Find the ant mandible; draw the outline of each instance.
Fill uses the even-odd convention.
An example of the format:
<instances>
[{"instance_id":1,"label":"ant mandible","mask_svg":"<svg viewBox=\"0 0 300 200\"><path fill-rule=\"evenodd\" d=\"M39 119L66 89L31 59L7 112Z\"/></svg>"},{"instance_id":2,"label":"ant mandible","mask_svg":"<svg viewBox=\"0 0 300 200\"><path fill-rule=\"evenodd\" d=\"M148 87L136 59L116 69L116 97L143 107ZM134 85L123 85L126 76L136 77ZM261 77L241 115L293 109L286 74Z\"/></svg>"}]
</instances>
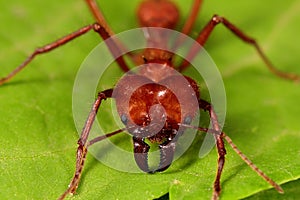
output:
<instances>
[{"instance_id":1,"label":"ant mandible","mask_svg":"<svg viewBox=\"0 0 300 200\"><path fill-rule=\"evenodd\" d=\"M159 84L167 79L172 84L176 84L177 78L170 69L177 69L180 73L190 65L186 58L177 68L173 65L172 60L173 54L169 52L151 48L144 50L142 54L136 55L129 55L138 63L141 59L146 66L143 71L127 75L120 79L114 88L99 92L97 97L90 112L78 142L75 174L68 188L58 199L63 199L69 194L74 194L78 186L80 178L89 146L95 143L124 131L128 131L132 136L133 140L134 156L138 167L143 171L149 173L164 171L171 165L176 147L177 137L183 133L179 128L191 128L210 133L214 136L218 153L218 161L217 174L213 186L213 192L212 199L218 199L221 191L220 180L225 160L225 156L226 152L223 139L225 139L243 160L264 179L275 188L278 192L283 193L282 188L259 169L240 151L232 141L221 129L218 123L218 117L210 103L200 98L199 89L195 80L185 76L188 86L192 88L194 95L198 101L189 106L184 108L184 112L180 114L178 108L182 106L177 100L171 90ZM19 66L8 75L0 80L0 85L6 83L33 60L36 56L50 51L92 30L98 33L104 41L114 35L114 34L106 22L95 0L85 0L96 20L96 23L84 27L54 42L37 49ZM140 3L137 14L140 23L142 27L157 27L171 29L173 30L179 19L179 13L178 9L174 3L168 0L145 0ZM225 18L214 15L206 25L200 32L196 40L201 46L205 45L211 33L218 24L222 24L240 39L254 47L270 71L279 77L295 81L300 80L299 76L283 72L275 68L265 55L256 41L244 33ZM120 117L126 128L121 129L93 139L88 141L89 133L102 101L108 98L115 98ZM145 138L152 142L157 142L161 153L159 166L153 170L149 169L147 157L150 147L145 141ZM191 126L190 123L198 108L209 112L210 118L213 126L212 129ZM194 0L191 11L181 31L184 34L188 35L191 31L202 3L202 0ZM163 126L156 134L149 136L150 129L142 128L147 126L153 121L159 121L163 119ZM124 47L117 41L106 44L113 55L117 55L119 49ZM134 84L144 80L143 79L151 80L151 82L135 90L124 86L130 84ZM124 72L131 71L123 57L119 57L115 60ZM192 59L197 52L192 48L186 57ZM128 106L121 100L125 98L130 98L134 100ZM154 113L151 113L150 108L157 104L161 104ZM165 38L151 38L151 42L161 42ZM192 95L181 89L182 95L188 98ZM157 67L156 64L165 66L165 68ZM155 67L156 73L151 73ZM148 95L151 90L151 97ZM113 97L113 93L118 94ZM125 96L128 94L132 96Z\"/></svg>"}]
</instances>

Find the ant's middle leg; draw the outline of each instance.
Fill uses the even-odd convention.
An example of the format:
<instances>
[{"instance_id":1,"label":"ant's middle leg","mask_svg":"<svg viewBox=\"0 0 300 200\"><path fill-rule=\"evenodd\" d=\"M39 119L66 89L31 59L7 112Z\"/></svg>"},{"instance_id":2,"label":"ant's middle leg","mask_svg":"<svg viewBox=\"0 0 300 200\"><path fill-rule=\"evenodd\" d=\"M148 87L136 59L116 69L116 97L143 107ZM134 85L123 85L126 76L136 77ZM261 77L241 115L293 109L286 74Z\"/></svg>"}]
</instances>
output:
<instances>
[{"instance_id":1,"label":"ant's middle leg","mask_svg":"<svg viewBox=\"0 0 300 200\"><path fill-rule=\"evenodd\" d=\"M65 44L78 37L83 35L93 29L93 25L90 25L83 27L78 30L59 39L53 42L36 49L31 55L27 57L27 59L16 68L9 74L7 76L0 79L0 85L1 85L7 82L17 74L23 69L38 55L46 53L55 49Z\"/></svg>"},{"instance_id":2,"label":"ant's middle leg","mask_svg":"<svg viewBox=\"0 0 300 200\"><path fill-rule=\"evenodd\" d=\"M0 85L1 85L7 82L17 74L23 69L38 55L46 53L51 51L85 34L91 30L93 30L98 33L99 33L101 37L105 40L110 37L110 36L104 27L103 27L97 23L94 24L85 26L76 31L61 38L53 42L36 49L31 55L27 57L28 58L10 73L6 76L0 79ZM110 40L106 43L113 56L118 57L115 55L119 55L120 51L117 44L112 40ZM117 64L118 63L122 70L126 72L130 70L129 69L122 56L117 58L116 59Z\"/></svg>"},{"instance_id":3,"label":"ant's middle leg","mask_svg":"<svg viewBox=\"0 0 300 200\"><path fill-rule=\"evenodd\" d=\"M300 80L300 76L290 73L283 72L274 67L270 60L269 60L256 41L256 40L246 34L230 22L225 18L217 15L214 15L212 18L200 33L196 40L202 47L205 44L212 32L216 26L217 25L221 23L222 24L239 38L243 41L253 46L256 50L270 71L274 74L282 78L288 79L291 80L298 81ZM185 68L189 66L189 62L187 60L193 59L195 57L199 50L200 49L196 47L192 47L187 56L187 58L179 67L179 71L181 71L185 69Z\"/></svg>"}]
</instances>

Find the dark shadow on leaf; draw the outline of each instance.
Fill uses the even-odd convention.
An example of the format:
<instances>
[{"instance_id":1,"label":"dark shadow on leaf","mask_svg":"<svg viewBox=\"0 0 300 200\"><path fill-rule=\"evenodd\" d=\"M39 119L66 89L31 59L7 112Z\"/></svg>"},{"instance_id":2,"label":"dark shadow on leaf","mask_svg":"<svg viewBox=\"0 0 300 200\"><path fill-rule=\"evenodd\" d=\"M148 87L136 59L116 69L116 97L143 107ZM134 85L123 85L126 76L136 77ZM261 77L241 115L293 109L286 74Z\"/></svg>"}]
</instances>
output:
<instances>
[{"instance_id":1,"label":"dark shadow on leaf","mask_svg":"<svg viewBox=\"0 0 300 200\"><path fill-rule=\"evenodd\" d=\"M152 199L155 200L169 200L169 193L167 193L162 196L158 198Z\"/></svg>"}]
</instances>

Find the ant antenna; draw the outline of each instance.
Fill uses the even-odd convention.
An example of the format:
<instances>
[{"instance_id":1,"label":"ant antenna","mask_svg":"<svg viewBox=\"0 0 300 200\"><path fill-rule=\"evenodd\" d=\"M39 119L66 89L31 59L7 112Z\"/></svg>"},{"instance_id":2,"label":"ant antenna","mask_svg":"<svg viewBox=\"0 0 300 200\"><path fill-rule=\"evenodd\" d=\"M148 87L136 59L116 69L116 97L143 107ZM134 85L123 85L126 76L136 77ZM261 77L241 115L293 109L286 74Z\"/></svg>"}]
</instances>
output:
<instances>
[{"instance_id":1,"label":"ant antenna","mask_svg":"<svg viewBox=\"0 0 300 200\"><path fill-rule=\"evenodd\" d=\"M230 137L225 134L224 132L220 132L213 129L198 127L190 125L178 123L179 126L182 126L188 128L196 129L196 130L208 133L216 134L221 135L221 137L225 139L227 142L232 148L241 158L244 162L246 162L248 166L267 182L271 185L280 193L284 193L283 189L274 181L269 177L254 164L246 155L241 152L233 142Z\"/></svg>"},{"instance_id":2,"label":"ant antenna","mask_svg":"<svg viewBox=\"0 0 300 200\"><path fill-rule=\"evenodd\" d=\"M126 128L122 128L122 129L117 130L113 132L103 135L97 137L93 139L88 142L87 147L88 147L94 144L95 143L96 143L112 136L125 131L129 129Z\"/></svg>"}]
</instances>

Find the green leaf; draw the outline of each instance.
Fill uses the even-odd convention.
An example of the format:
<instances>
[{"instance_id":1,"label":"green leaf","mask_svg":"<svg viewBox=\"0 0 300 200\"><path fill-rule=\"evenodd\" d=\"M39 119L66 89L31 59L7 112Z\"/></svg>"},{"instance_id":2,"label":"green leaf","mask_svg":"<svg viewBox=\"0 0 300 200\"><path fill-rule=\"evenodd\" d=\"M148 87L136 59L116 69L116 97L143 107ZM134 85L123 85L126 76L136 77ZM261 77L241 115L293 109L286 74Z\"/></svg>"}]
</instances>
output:
<instances>
[{"instance_id":1,"label":"green leaf","mask_svg":"<svg viewBox=\"0 0 300 200\"><path fill-rule=\"evenodd\" d=\"M74 172L78 134L74 125L72 113L72 89L77 70L88 53L101 41L95 33L91 32L52 52L38 57L25 69L7 84L0 86L0 131L1 135L0 166L0 199L55 199L66 189ZM225 167L222 177L222 199L264 199L271 195L272 199L291 199L299 195L300 161L300 126L298 117L299 113L300 86L290 81L283 80L271 74L251 46L240 41L219 24L205 47L218 66L223 76L227 97L227 116L224 130L244 153L260 168L278 183L282 184L287 194L279 195L266 183L242 161L228 145ZM203 136L199 136L195 140L191 148L165 172L151 175L147 174L133 174L117 171L102 164L89 154L77 195L69 199L152 199L160 197L169 192L170 199L210 199L212 192L212 185L215 177L217 154L215 149L202 159L197 158ZM6 75L22 62L36 47L43 45L94 21L83 1L43 1L33 0L19 1L0 2L1 9L0 18L2 30L0 34L1 51L0 58L0 77ZM221 1L214 0L204 2L202 11L191 36L196 36L205 23L216 13L226 17L248 34L256 38L272 61L282 70L300 74L297 38L300 28L297 24L300 19L300 3L295 0L275 2L270 0L245 2ZM106 17L116 33L136 27L135 8L139 1L121 1L98 1ZM178 0L182 14L181 25L188 13L192 1ZM129 137L120 136L119 146L131 146ZM106 83L109 87L118 80L113 73ZM103 107L109 107L107 102ZM107 121L102 122L109 126Z\"/></svg>"},{"instance_id":2,"label":"green leaf","mask_svg":"<svg viewBox=\"0 0 300 200\"><path fill-rule=\"evenodd\" d=\"M299 195L299 191L300 182L298 178L298 180L289 182L282 185L283 188L285 192L284 194L279 196L276 190L272 189L266 190L251 196L248 198L245 199L250 200L256 200L269 198L267 199L297 199Z\"/></svg>"}]
</instances>

